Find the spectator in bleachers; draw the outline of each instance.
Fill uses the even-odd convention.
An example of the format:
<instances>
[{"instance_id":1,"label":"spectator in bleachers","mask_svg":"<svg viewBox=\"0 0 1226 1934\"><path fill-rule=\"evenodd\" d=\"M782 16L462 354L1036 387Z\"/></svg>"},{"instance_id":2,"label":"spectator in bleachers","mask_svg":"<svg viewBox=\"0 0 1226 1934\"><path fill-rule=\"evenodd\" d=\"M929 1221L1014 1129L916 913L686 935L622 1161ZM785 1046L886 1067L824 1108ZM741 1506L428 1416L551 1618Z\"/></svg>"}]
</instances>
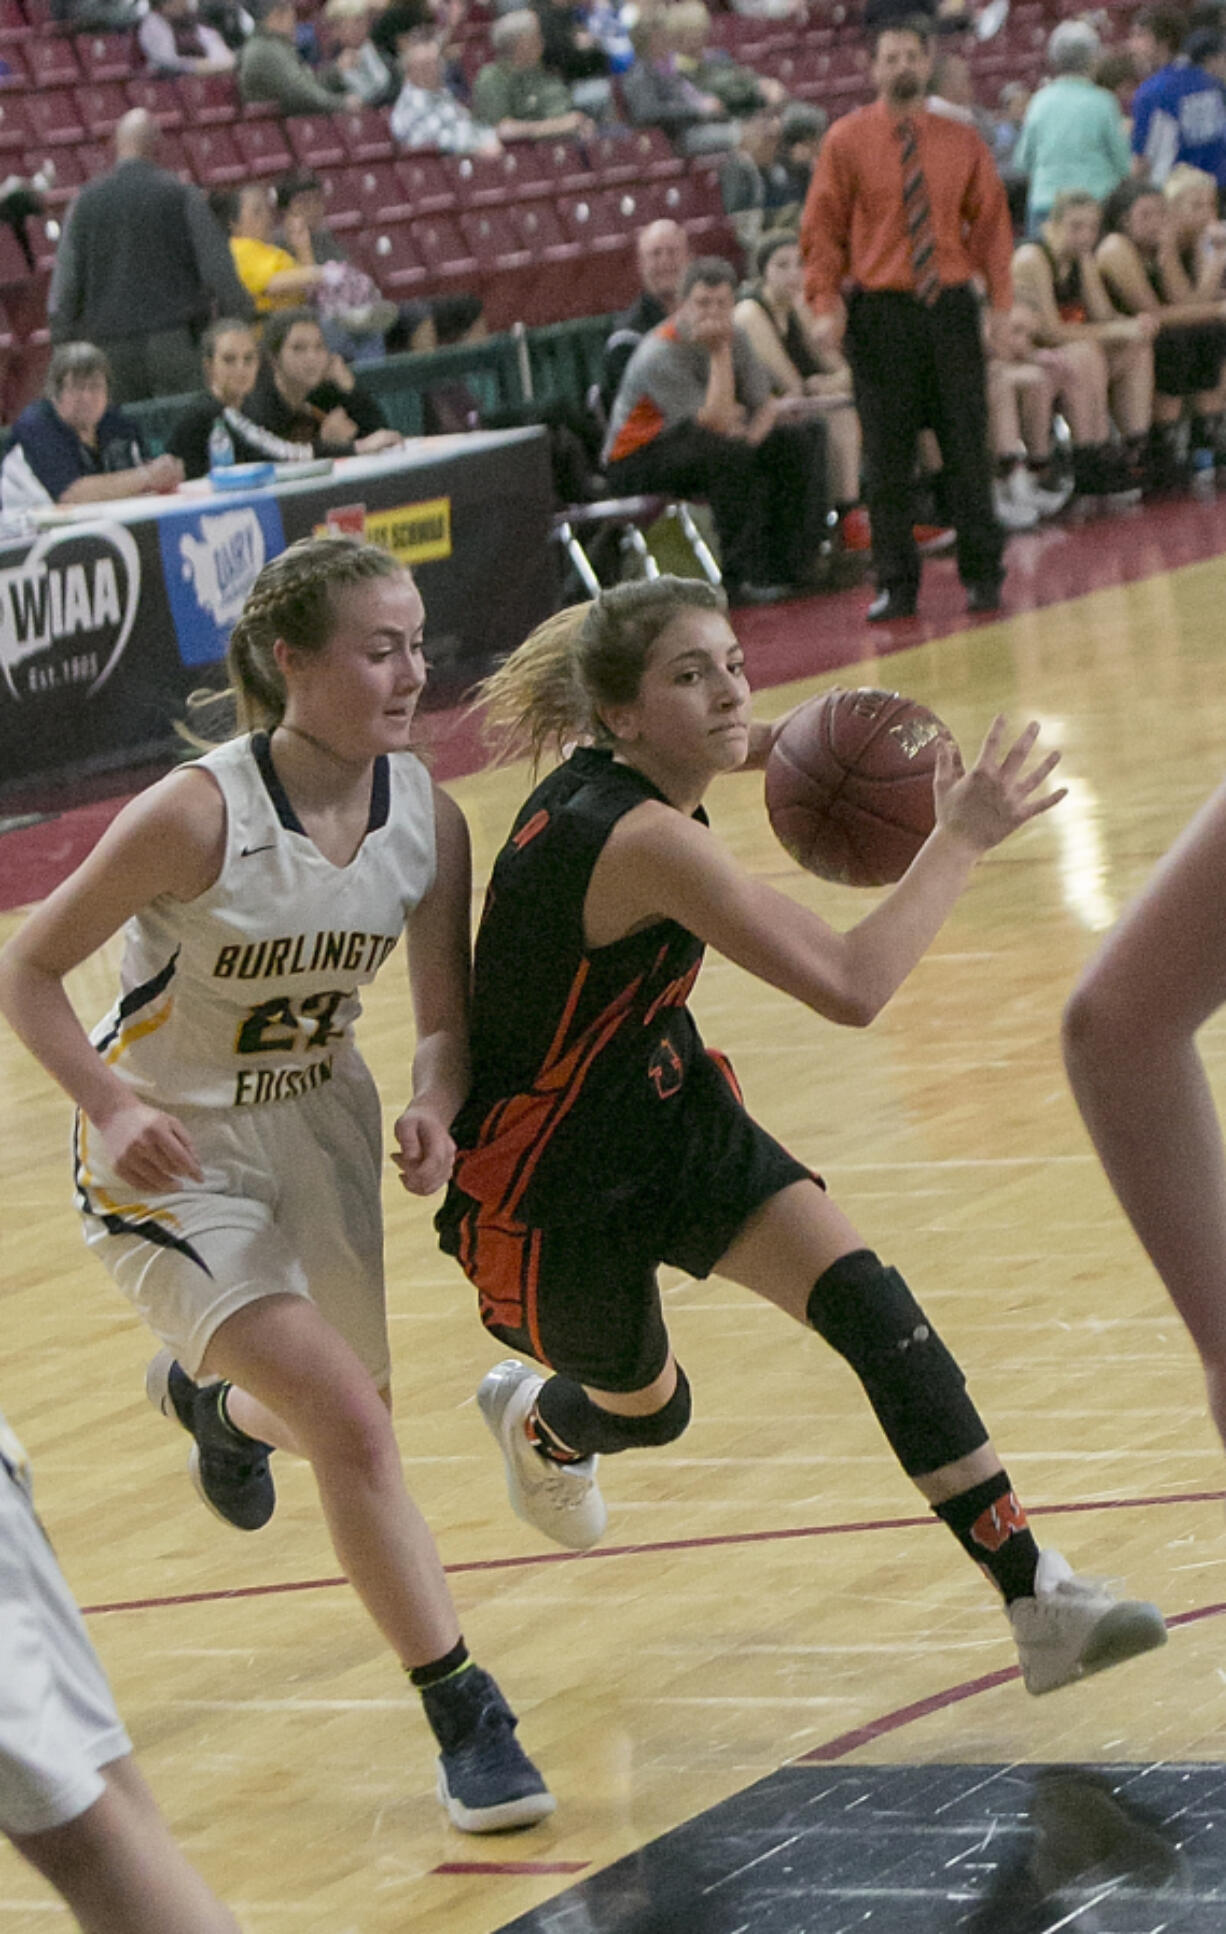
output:
<instances>
[{"instance_id":1,"label":"spectator in bleachers","mask_svg":"<svg viewBox=\"0 0 1226 1934\"><path fill-rule=\"evenodd\" d=\"M327 84L338 89L355 106L388 104L395 98L396 82L394 71L369 35L375 0L326 0L323 17L332 54L320 76Z\"/></svg>"},{"instance_id":2,"label":"spectator in bleachers","mask_svg":"<svg viewBox=\"0 0 1226 1934\"><path fill-rule=\"evenodd\" d=\"M645 336L674 313L681 299L681 285L690 260L688 239L684 229L675 221L663 219L648 224L636 237L636 256L642 290L634 304L616 318L604 346L601 386L602 401L606 414L611 408L628 363Z\"/></svg>"},{"instance_id":3,"label":"spectator in bleachers","mask_svg":"<svg viewBox=\"0 0 1226 1934\"><path fill-rule=\"evenodd\" d=\"M472 109L476 119L492 129L502 143L562 136L581 136L593 132L592 120L574 106L569 88L559 76L547 72L542 64L543 38L537 15L524 7L502 15L492 25L490 39L495 58L480 69L473 84Z\"/></svg>"},{"instance_id":4,"label":"spectator in bleachers","mask_svg":"<svg viewBox=\"0 0 1226 1934\"><path fill-rule=\"evenodd\" d=\"M406 150L435 150L448 153L480 153L495 155L502 151L502 143L492 128L481 123L447 86L441 46L429 29L408 38L401 60L403 84L390 114L392 137Z\"/></svg>"},{"instance_id":5,"label":"spectator in bleachers","mask_svg":"<svg viewBox=\"0 0 1226 1934\"><path fill-rule=\"evenodd\" d=\"M571 89L572 104L598 119L608 118L612 107L611 66L608 54L592 34L586 20L586 0L534 0L533 9L541 26L543 45L542 61L545 68L561 77Z\"/></svg>"},{"instance_id":6,"label":"spectator in bleachers","mask_svg":"<svg viewBox=\"0 0 1226 1934\"><path fill-rule=\"evenodd\" d=\"M149 0L149 11L141 21L137 38L150 69L159 74L213 74L232 71L235 66L235 55L215 29L200 20L190 0Z\"/></svg>"},{"instance_id":7,"label":"spectator in bleachers","mask_svg":"<svg viewBox=\"0 0 1226 1934\"><path fill-rule=\"evenodd\" d=\"M803 268L797 235L790 231L776 231L762 238L756 253L757 278L737 304L732 317L770 377L774 394L784 400L784 413L821 412L826 430L829 493L844 548L852 552L868 548L867 518L861 505L861 433L853 399L851 369L842 355L820 343L803 292Z\"/></svg>"},{"instance_id":8,"label":"spectator in bleachers","mask_svg":"<svg viewBox=\"0 0 1226 1934\"><path fill-rule=\"evenodd\" d=\"M233 53L238 53L254 29L254 21L240 0L198 0L197 13L201 22L214 30Z\"/></svg>"},{"instance_id":9,"label":"spectator in bleachers","mask_svg":"<svg viewBox=\"0 0 1226 1934\"><path fill-rule=\"evenodd\" d=\"M1132 158L1127 134L1116 97L1095 85L1091 75L1102 50L1095 28L1080 20L1064 20L1051 32L1046 55L1052 77L1031 99L1014 153L1015 169L1029 177L1027 220L1030 234L1036 232L1046 220L1058 194L1071 189L1084 190L1100 203L1131 172Z\"/></svg>"},{"instance_id":10,"label":"spectator in bleachers","mask_svg":"<svg viewBox=\"0 0 1226 1934\"><path fill-rule=\"evenodd\" d=\"M720 164L720 190L725 212L732 218L739 240L749 261L765 228L792 226L799 222L801 203L796 200L796 180L792 169L780 160L781 115L771 108L740 123L736 146Z\"/></svg>"},{"instance_id":11,"label":"spectator in bleachers","mask_svg":"<svg viewBox=\"0 0 1226 1934\"><path fill-rule=\"evenodd\" d=\"M1226 465L1226 428L1222 422L1226 399L1226 305L1220 293L1220 269L1210 260L1184 259L1178 247L1165 196L1154 184L1135 180L1117 189L1104 208L1104 235L1095 254L1110 299L1125 315L1153 315L1159 326L1154 346L1154 425L1176 425L1189 407L1189 448L1212 450L1216 460Z\"/></svg>"},{"instance_id":12,"label":"spectator in bleachers","mask_svg":"<svg viewBox=\"0 0 1226 1934\"><path fill-rule=\"evenodd\" d=\"M1220 29L1202 29L1187 36L1181 56L1152 75L1136 91L1133 103L1132 149L1152 185L1162 186L1174 165L1185 163L1211 173L1220 187L1226 184L1226 95L1222 92L1226 74L1226 34Z\"/></svg>"},{"instance_id":13,"label":"spectator in bleachers","mask_svg":"<svg viewBox=\"0 0 1226 1934\"><path fill-rule=\"evenodd\" d=\"M1066 413L1072 435L1075 488L1083 495L1110 495L1144 483L1153 401L1153 344L1158 328L1152 316L1124 317L1113 307L1094 257L1102 215L1096 198L1081 190L1059 194L1037 239L1024 243L1013 257L1016 294L1035 315L1035 340L1040 346L1060 348L1076 377L1076 389L1066 394ZM1122 449L1112 445L1112 422L1122 438Z\"/></svg>"},{"instance_id":14,"label":"spectator in bleachers","mask_svg":"<svg viewBox=\"0 0 1226 1934\"><path fill-rule=\"evenodd\" d=\"M249 314L251 306L201 190L156 165L158 125L144 109L133 109L120 120L115 131L116 168L86 184L69 210L60 239L47 303L52 342L89 340L107 353L116 402L180 393L195 386L198 369L197 336L213 313Z\"/></svg>"},{"instance_id":15,"label":"spectator in bleachers","mask_svg":"<svg viewBox=\"0 0 1226 1934\"><path fill-rule=\"evenodd\" d=\"M346 101L341 91L316 78L298 52L296 41L297 18L294 0L245 0L256 22L255 30L245 43L239 56L238 78L240 94L245 102L274 101L283 115L330 114L342 108Z\"/></svg>"},{"instance_id":16,"label":"spectator in bleachers","mask_svg":"<svg viewBox=\"0 0 1226 1934\"><path fill-rule=\"evenodd\" d=\"M437 346L428 302L400 304L384 299L372 279L356 266L327 223L325 195L319 177L308 169L298 169L279 179L274 190L275 210L281 224L273 233L272 242L286 249L305 225L309 237L311 260L325 268L325 275L311 295L330 347L351 363L378 360L387 352L387 336L394 336L395 346L427 351Z\"/></svg>"},{"instance_id":17,"label":"spectator in bleachers","mask_svg":"<svg viewBox=\"0 0 1226 1934\"><path fill-rule=\"evenodd\" d=\"M622 4L620 0L596 0L587 9L586 19L588 31L607 56L611 74L619 75L628 69L634 62L634 49L630 38L631 6Z\"/></svg>"},{"instance_id":18,"label":"spectator in bleachers","mask_svg":"<svg viewBox=\"0 0 1226 1934\"><path fill-rule=\"evenodd\" d=\"M803 208L823 135L830 121L824 109L810 102L794 101L784 106L779 123L779 137L772 177L780 198L779 205L783 208Z\"/></svg>"},{"instance_id":19,"label":"spectator in bleachers","mask_svg":"<svg viewBox=\"0 0 1226 1934\"><path fill-rule=\"evenodd\" d=\"M989 143L1003 179L1017 174L1015 152L1018 139L1032 95L1028 86L1022 81L1009 81L1001 89L991 138Z\"/></svg>"},{"instance_id":20,"label":"spectator in bleachers","mask_svg":"<svg viewBox=\"0 0 1226 1934\"><path fill-rule=\"evenodd\" d=\"M279 312L266 324L261 341L265 359L248 402L247 413L253 422L287 442L309 444L317 455L373 454L401 443L400 435L388 427L378 402L361 385L341 359L329 351L317 318L308 310L302 308Z\"/></svg>"},{"instance_id":21,"label":"spectator in bleachers","mask_svg":"<svg viewBox=\"0 0 1226 1934\"><path fill-rule=\"evenodd\" d=\"M793 19L800 25L808 18L808 0L735 0L731 10L742 16L776 20Z\"/></svg>"},{"instance_id":22,"label":"spectator in bleachers","mask_svg":"<svg viewBox=\"0 0 1226 1934\"><path fill-rule=\"evenodd\" d=\"M53 351L43 397L23 410L11 428L9 448L0 467L0 511L113 500L175 489L183 477L183 464L169 454L147 461L137 426L109 401L109 365L104 353L91 343L62 343Z\"/></svg>"},{"instance_id":23,"label":"spectator in bleachers","mask_svg":"<svg viewBox=\"0 0 1226 1934\"><path fill-rule=\"evenodd\" d=\"M660 127L680 152L687 155L715 152L736 146L740 124L729 118L718 96L696 86L679 70L672 47L668 9L649 5L644 9L630 30L636 58L634 64L621 78L621 95L631 125Z\"/></svg>"},{"instance_id":24,"label":"spectator in bleachers","mask_svg":"<svg viewBox=\"0 0 1226 1934\"><path fill-rule=\"evenodd\" d=\"M726 114L735 118L754 114L769 106L781 106L787 95L782 83L734 60L729 53L711 42L711 16L704 0L675 0L667 9L667 19L677 70L698 89L719 99Z\"/></svg>"},{"instance_id":25,"label":"spectator in bleachers","mask_svg":"<svg viewBox=\"0 0 1226 1934\"><path fill-rule=\"evenodd\" d=\"M167 453L179 459L188 480L207 475L213 464L212 438L220 422L234 463L305 460L315 456L310 441L295 443L276 437L253 421L243 409L256 383L259 370L259 347L252 327L235 319L223 319L209 326L202 341L202 360L206 389L189 403L174 424L166 445Z\"/></svg>"},{"instance_id":26,"label":"spectator in bleachers","mask_svg":"<svg viewBox=\"0 0 1226 1934\"><path fill-rule=\"evenodd\" d=\"M935 59L926 97L926 104L930 111L959 120L976 130L994 154L995 124L989 112L977 103L973 73L965 54L944 48Z\"/></svg>"},{"instance_id":27,"label":"spectator in bleachers","mask_svg":"<svg viewBox=\"0 0 1226 1934\"><path fill-rule=\"evenodd\" d=\"M1125 49L1108 49L1100 58L1095 67L1093 77L1096 85L1115 96L1126 128L1131 140L1133 103L1139 79L1131 54Z\"/></svg>"},{"instance_id":28,"label":"spectator in bleachers","mask_svg":"<svg viewBox=\"0 0 1226 1934\"><path fill-rule=\"evenodd\" d=\"M323 282L324 268L314 260L309 227L301 217L287 216L283 228L288 246L280 247L273 240L274 220L272 192L265 181L246 182L240 189L216 189L208 200L215 217L227 234L235 270L258 315L266 315L278 310L295 309L317 292Z\"/></svg>"},{"instance_id":29,"label":"spectator in bleachers","mask_svg":"<svg viewBox=\"0 0 1226 1934\"><path fill-rule=\"evenodd\" d=\"M1146 80L1156 73L1173 65L1178 59L1188 27L1185 12L1175 8L1161 5L1146 8L1136 15L1130 26L1125 44L1140 80Z\"/></svg>"},{"instance_id":30,"label":"spectator in bleachers","mask_svg":"<svg viewBox=\"0 0 1226 1934\"><path fill-rule=\"evenodd\" d=\"M824 429L820 422L784 422L767 374L733 320L737 275L731 264L719 258L699 258L686 272L676 315L648 334L632 356L616 397L604 453L608 484L619 494L660 492L709 500L719 536L724 580L731 602L761 602L813 584L826 516Z\"/></svg>"}]
</instances>

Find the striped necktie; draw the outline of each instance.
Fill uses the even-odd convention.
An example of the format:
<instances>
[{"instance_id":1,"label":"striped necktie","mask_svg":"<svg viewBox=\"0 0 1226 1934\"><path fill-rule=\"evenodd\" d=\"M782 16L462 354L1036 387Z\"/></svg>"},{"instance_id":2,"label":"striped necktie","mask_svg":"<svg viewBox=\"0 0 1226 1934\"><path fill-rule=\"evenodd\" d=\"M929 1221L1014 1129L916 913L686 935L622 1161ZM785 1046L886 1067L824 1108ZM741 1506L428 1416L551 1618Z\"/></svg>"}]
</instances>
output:
<instances>
[{"instance_id":1,"label":"striped necktie","mask_svg":"<svg viewBox=\"0 0 1226 1934\"><path fill-rule=\"evenodd\" d=\"M914 121L908 117L898 124L897 132L900 139L904 211L917 300L930 308L940 295L940 283L936 265L935 243L927 183L919 156L917 129Z\"/></svg>"}]
</instances>

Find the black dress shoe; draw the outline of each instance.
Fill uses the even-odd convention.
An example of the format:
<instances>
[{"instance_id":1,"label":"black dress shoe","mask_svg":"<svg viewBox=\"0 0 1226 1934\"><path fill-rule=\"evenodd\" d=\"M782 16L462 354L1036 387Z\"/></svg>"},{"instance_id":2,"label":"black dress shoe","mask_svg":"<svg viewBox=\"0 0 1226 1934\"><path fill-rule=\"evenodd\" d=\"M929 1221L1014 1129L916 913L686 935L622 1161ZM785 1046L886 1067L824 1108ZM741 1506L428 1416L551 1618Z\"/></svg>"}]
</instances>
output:
<instances>
[{"instance_id":1,"label":"black dress shoe","mask_svg":"<svg viewBox=\"0 0 1226 1934\"><path fill-rule=\"evenodd\" d=\"M981 580L972 582L966 586L966 609L970 614L996 612L1002 607L1002 580Z\"/></svg>"},{"instance_id":2,"label":"black dress shoe","mask_svg":"<svg viewBox=\"0 0 1226 1934\"><path fill-rule=\"evenodd\" d=\"M869 623L879 623L913 618L916 612L917 594L914 590L895 587L887 587L879 592L870 605L866 615Z\"/></svg>"}]
</instances>

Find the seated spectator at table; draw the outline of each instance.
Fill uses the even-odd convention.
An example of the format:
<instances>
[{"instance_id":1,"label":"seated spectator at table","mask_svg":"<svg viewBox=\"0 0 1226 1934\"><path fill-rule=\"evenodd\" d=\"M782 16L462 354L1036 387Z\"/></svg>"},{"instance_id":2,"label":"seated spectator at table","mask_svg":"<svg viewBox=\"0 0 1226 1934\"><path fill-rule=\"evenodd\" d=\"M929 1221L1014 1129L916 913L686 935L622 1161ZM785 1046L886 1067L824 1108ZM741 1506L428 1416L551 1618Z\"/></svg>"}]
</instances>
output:
<instances>
[{"instance_id":1,"label":"seated spectator at table","mask_svg":"<svg viewBox=\"0 0 1226 1934\"><path fill-rule=\"evenodd\" d=\"M1219 186L1226 185L1226 96L1222 93L1226 74L1226 34L1220 27L1201 29L1186 36L1180 55L1139 85L1133 98L1132 150L1153 185L1162 186L1174 165L1184 163L1201 169L1213 176Z\"/></svg>"},{"instance_id":2,"label":"seated spectator at table","mask_svg":"<svg viewBox=\"0 0 1226 1934\"><path fill-rule=\"evenodd\" d=\"M259 346L251 326L236 319L223 319L209 326L201 343L205 390L191 401L176 420L166 443L167 452L180 460L188 480L204 476L217 465L212 440L219 424L226 463L307 461L316 455L310 441L294 442L278 437L255 423L243 408L257 381L260 364Z\"/></svg>"},{"instance_id":3,"label":"seated spectator at table","mask_svg":"<svg viewBox=\"0 0 1226 1934\"><path fill-rule=\"evenodd\" d=\"M1033 234L1045 223L1057 195L1070 190L1084 191L1100 203L1131 172L1132 160L1127 131L1115 97L1095 85L1091 75L1102 50L1096 30L1081 20L1065 20L1055 28L1048 41L1047 57L1052 79L1035 93L1029 104L1014 152L1015 170L1029 178L1027 217L1029 233Z\"/></svg>"},{"instance_id":4,"label":"seated spectator at table","mask_svg":"<svg viewBox=\"0 0 1226 1934\"><path fill-rule=\"evenodd\" d=\"M301 216L286 218L283 227L289 247L280 247L273 241L274 219L272 192L265 182L247 182L241 189L216 189L209 197L210 206L229 238L232 259L240 281L253 300L259 316L299 306L320 287L324 268L313 259L310 231Z\"/></svg>"},{"instance_id":5,"label":"seated spectator at table","mask_svg":"<svg viewBox=\"0 0 1226 1934\"><path fill-rule=\"evenodd\" d=\"M642 291L634 303L616 318L604 345L600 389L605 414L610 410L630 359L646 335L673 314L681 299L681 285L690 260L688 239L684 229L675 221L663 219L648 224L636 237L636 256Z\"/></svg>"},{"instance_id":6,"label":"seated spectator at table","mask_svg":"<svg viewBox=\"0 0 1226 1934\"><path fill-rule=\"evenodd\" d=\"M320 78L326 85L338 89L351 106L388 105L396 96L396 79L393 69L373 43L369 29L375 8L374 0L326 0L323 17L331 52Z\"/></svg>"},{"instance_id":7,"label":"seated spectator at table","mask_svg":"<svg viewBox=\"0 0 1226 1934\"><path fill-rule=\"evenodd\" d=\"M308 309L285 310L269 319L262 336L263 363L245 410L252 421L287 442L309 444L317 456L371 454L400 444L402 437L388 427L377 400L363 389L342 360L329 351L317 318Z\"/></svg>"},{"instance_id":8,"label":"seated spectator at table","mask_svg":"<svg viewBox=\"0 0 1226 1934\"><path fill-rule=\"evenodd\" d=\"M218 32L199 18L191 0L149 0L150 9L140 23L137 39L150 69L159 74L212 74L233 71L236 56Z\"/></svg>"},{"instance_id":9,"label":"seated spectator at table","mask_svg":"<svg viewBox=\"0 0 1226 1934\"><path fill-rule=\"evenodd\" d=\"M449 153L480 153L494 155L502 152L502 144L494 130L476 119L470 110L459 101L446 82L441 44L430 32L410 36L400 61L404 81L390 113L390 127L393 138L406 150L428 150Z\"/></svg>"},{"instance_id":10,"label":"seated spectator at table","mask_svg":"<svg viewBox=\"0 0 1226 1934\"><path fill-rule=\"evenodd\" d=\"M718 98L726 115L737 118L757 113L766 107L782 105L787 91L779 80L756 73L752 68L735 61L729 53L711 42L711 16L704 0L677 0L667 8L666 16L677 72L701 91Z\"/></svg>"},{"instance_id":11,"label":"seated spectator at table","mask_svg":"<svg viewBox=\"0 0 1226 1934\"><path fill-rule=\"evenodd\" d=\"M825 435L821 422L784 422L767 374L733 320L737 275L730 262L710 257L693 262L683 278L681 304L673 317L648 334L630 360L616 398L603 454L609 487L619 494L662 493L706 498L711 504L720 543L723 575L731 602L762 602L813 585L826 526Z\"/></svg>"},{"instance_id":12,"label":"seated spectator at table","mask_svg":"<svg viewBox=\"0 0 1226 1934\"><path fill-rule=\"evenodd\" d=\"M538 15L525 8L506 13L493 22L489 39L495 58L480 69L473 84L472 109L475 118L493 130L503 143L592 133L593 122L574 106L569 88L559 76L548 73L542 64L543 38Z\"/></svg>"},{"instance_id":13,"label":"seated spectator at table","mask_svg":"<svg viewBox=\"0 0 1226 1934\"><path fill-rule=\"evenodd\" d=\"M239 90L244 102L274 101L283 115L330 114L345 106L344 94L317 79L297 50L295 0L245 0L256 22L255 30L242 48L238 69Z\"/></svg>"},{"instance_id":14,"label":"seated spectator at table","mask_svg":"<svg viewBox=\"0 0 1226 1934\"><path fill-rule=\"evenodd\" d=\"M105 353L88 343L66 343L53 349L43 398L25 407L11 427L9 447L0 467L0 512L44 508L51 505L110 501L173 490L183 478L183 465L172 455L147 460L137 425L109 402L109 369Z\"/></svg>"},{"instance_id":15,"label":"seated spectator at table","mask_svg":"<svg viewBox=\"0 0 1226 1934\"><path fill-rule=\"evenodd\" d=\"M793 169L780 161L781 117L777 110L771 108L740 123L736 146L720 164L719 176L722 202L726 213L731 217L746 258L750 260L764 229L798 226L803 202L795 199L796 179Z\"/></svg>"},{"instance_id":16,"label":"seated spectator at table","mask_svg":"<svg viewBox=\"0 0 1226 1934\"><path fill-rule=\"evenodd\" d=\"M770 378L773 395L784 400L783 417L819 412L825 422L829 495L841 530L861 500L861 433L853 398L851 370L843 356L823 346L803 294L804 273L797 234L786 230L764 235L756 252L757 279L737 303L732 317ZM858 549L863 518L852 520L853 541L845 548Z\"/></svg>"},{"instance_id":17,"label":"seated spectator at table","mask_svg":"<svg viewBox=\"0 0 1226 1934\"><path fill-rule=\"evenodd\" d=\"M1150 316L1125 317L1113 306L1094 258L1102 214L1095 198L1080 190L1059 194L1037 239L1023 244L1014 255L1013 276L1016 295L1033 313L1036 344L1061 349L1077 376L1077 389L1067 415L1073 439L1074 476L1077 492L1088 495L1114 494L1153 479L1146 472L1153 403L1153 343L1158 327ZM1113 420L1124 447L1118 451L1111 442Z\"/></svg>"},{"instance_id":18,"label":"seated spectator at table","mask_svg":"<svg viewBox=\"0 0 1226 1934\"><path fill-rule=\"evenodd\" d=\"M697 87L680 72L672 49L669 8L646 7L630 30L636 57L634 65L621 77L621 96L631 125L661 127L681 154L689 155L714 152L735 147L740 125L729 117L717 95Z\"/></svg>"},{"instance_id":19,"label":"seated spectator at table","mask_svg":"<svg viewBox=\"0 0 1226 1934\"><path fill-rule=\"evenodd\" d=\"M1216 461L1226 464L1226 429L1222 423L1226 399L1226 304L1215 286L1221 273L1210 261L1203 265L1201 290L1197 286L1199 263L1182 259L1165 195L1151 183L1133 180L1117 189L1104 208L1104 235L1096 250L1096 261L1111 300L1127 316L1151 315L1159 325L1154 347L1154 425L1174 426L1190 410L1189 448L1212 450Z\"/></svg>"}]
</instances>

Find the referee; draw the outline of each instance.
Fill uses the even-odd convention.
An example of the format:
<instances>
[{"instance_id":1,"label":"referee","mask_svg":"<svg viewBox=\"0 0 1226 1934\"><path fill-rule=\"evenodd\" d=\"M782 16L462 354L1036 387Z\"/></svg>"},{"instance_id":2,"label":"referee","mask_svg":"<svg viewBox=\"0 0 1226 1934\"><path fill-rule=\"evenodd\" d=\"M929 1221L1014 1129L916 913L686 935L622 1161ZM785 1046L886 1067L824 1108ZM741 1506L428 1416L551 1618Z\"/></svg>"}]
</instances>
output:
<instances>
[{"instance_id":1,"label":"referee","mask_svg":"<svg viewBox=\"0 0 1226 1934\"><path fill-rule=\"evenodd\" d=\"M836 349L844 338L861 421L877 595L867 614L873 623L911 617L916 607L921 565L912 532L912 491L918 432L934 429L941 449L960 574L971 612L995 611L1001 602L1003 536L992 507L983 337L973 275L987 283L990 334L1003 324L1011 305L1011 225L1006 195L986 144L969 125L926 111L923 99L932 64L930 24L918 17L884 27L876 35L872 73L878 100L835 121L820 149L801 225L808 297L824 344Z\"/></svg>"}]
</instances>

